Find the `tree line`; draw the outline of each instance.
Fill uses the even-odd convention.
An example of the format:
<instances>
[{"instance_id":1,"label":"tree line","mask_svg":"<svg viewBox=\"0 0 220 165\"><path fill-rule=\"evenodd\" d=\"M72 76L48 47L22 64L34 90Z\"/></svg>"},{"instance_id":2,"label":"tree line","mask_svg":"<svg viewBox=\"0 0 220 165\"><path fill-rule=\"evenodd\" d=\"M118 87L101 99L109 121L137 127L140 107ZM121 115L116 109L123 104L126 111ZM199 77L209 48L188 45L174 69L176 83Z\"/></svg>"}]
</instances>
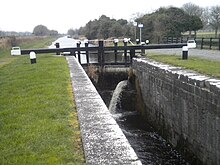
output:
<instances>
[{"instance_id":1,"label":"tree line","mask_svg":"<svg viewBox=\"0 0 220 165\"><path fill-rule=\"evenodd\" d=\"M134 40L139 37L139 31L138 24L143 24L142 32L142 36L143 40L148 39L152 41L168 36L179 37L184 32L189 32L190 37L192 30L196 36L196 31L197 31L203 28L210 28L214 30L217 38L217 33L220 27L220 6L215 6L208 8L202 8L196 5L191 3L186 3L181 8L173 7L167 7L169 8L162 7L151 13L145 14L141 16L134 18L133 21L129 22L123 19L115 20L117 19L111 19L107 16L103 15L97 19L89 21L85 26L78 29L69 29L67 34L73 36L83 35L89 39L99 39L116 38L125 37L130 38ZM138 23L134 26L134 22Z\"/></svg>"},{"instance_id":2,"label":"tree line","mask_svg":"<svg viewBox=\"0 0 220 165\"><path fill-rule=\"evenodd\" d=\"M0 29L0 37L13 36L28 36L32 35L39 36L54 36L58 35L58 31L54 30L50 30L44 25L38 25L36 26L35 26L32 33L30 32L23 32L7 31L1 31Z\"/></svg>"},{"instance_id":3,"label":"tree line","mask_svg":"<svg viewBox=\"0 0 220 165\"><path fill-rule=\"evenodd\" d=\"M23 32L9 31L4 31L0 30L0 37L14 36L30 36L31 34L31 32Z\"/></svg>"},{"instance_id":4,"label":"tree line","mask_svg":"<svg viewBox=\"0 0 220 165\"><path fill-rule=\"evenodd\" d=\"M127 37L132 36L133 32L133 28L132 24L127 21L128 20L122 19L117 20L115 19L109 19L111 18L104 15L103 15L98 19L96 19L92 21L89 21L85 26L78 29L72 30L74 29L69 29L67 33L70 35L74 36L80 35L84 35L89 39L106 39L112 37L117 37L115 38L122 37Z\"/></svg>"},{"instance_id":5,"label":"tree line","mask_svg":"<svg viewBox=\"0 0 220 165\"><path fill-rule=\"evenodd\" d=\"M54 36L58 35L58 31L54 30L50 30L44 25L38 25L36 26L35 26L33 30L33 34L36 36Z\"/></svg>"},{"instance_id":6,"label":"tree line","mask_svg":"<svg viewBox=\"0 0 220 165\"><path fill-rule=\"evenodd\" d=\"M153 13L144 15L143 17L139 18L136 19L137 22L140 22L144 24L143 33L143 38L152 40L154 41L159 39L157 38L162 38L166 36L173 37L180 37L183 32L190 31L196 31L202 28L203 28L203 24L201 20L198 16L194 15L190 15L188 14L183 10L179 8L174 7L170 7L168 8L161 8L156 11Z\"/></svg>"}]
</instances>

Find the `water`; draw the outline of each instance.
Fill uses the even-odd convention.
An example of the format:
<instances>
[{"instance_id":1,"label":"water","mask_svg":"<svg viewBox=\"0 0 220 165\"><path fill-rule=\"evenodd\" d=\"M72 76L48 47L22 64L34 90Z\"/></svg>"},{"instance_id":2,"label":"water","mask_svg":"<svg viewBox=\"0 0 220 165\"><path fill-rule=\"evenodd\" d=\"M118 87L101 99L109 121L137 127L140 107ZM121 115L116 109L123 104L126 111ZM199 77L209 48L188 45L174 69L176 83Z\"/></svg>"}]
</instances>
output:
<instances>
[{"instance_id":1,"label":"water","mask_svg":"<svg viewBox=\"0 0 220 165\"><path fill-rule=\"evenodd\" d=\"M51 43L51 45L47 48L56 48L55 44L58 43L60 44L60 48L66 48L77 47L77 44L79 40L75 40L75 39L64 36L59 38L55 41ZM96 63L98 62L98 58L97 51L93 52L89 52L89 60L92 65L92 63ZM106 52L105 53L105 62L114 62L115 60L115 56ZM81 51L81 56L80 54L82 64L86 64L87 62L85 52ZM124 61L124 57L122 52L118 52L117 57L117 62L122 62ZM81 42L80 47L85 47L85 42L83 41L79 41ZM89 47L94 46L96 45L89 44ZM76 51L76 57L78 60L78 55ZM128 55L127 60L129 60L129 56Z\"/></svg>"},{"instance_id":2,"label":"water","mask_svg":"<svg viewBox=\"0 0 220 165\"><path fill-rule=\"evenodd\" d=\"M56 48L55 43L59 43L60 44L60 48L63 48L76 47L77 45L78 40L72 39L74 38L69 38L66 36L62 37L61 37L56 40L57 41L52 42L52 44L47 48ZM83 45L85 45L83 41L82 44Z\"/></svg>"},{"instance_id":3,"label":"water","mask_svg":"<svg viewBox=\"0 0 220 165\"><path fill-rule=\"evenodd\" d=\"M72 38L70 38L66 36L62 37L61 37L56 40L57 41L52 42L50 46L47 48L56 48L55 44L58 43L60 44L60 48L72 48L77 47L77 44L79 40L76 40ZM87 62L85 52L81 52L80 56L81 58L81 62L82 64L86 64ZM96 63L98 58L97 59L97 55L92 55L88 56L90 57L89 59L91 63ZM83 41L79 41L81 42L80 46L83 47L85 47L85 42ZM76 57L78 60L78 56L76 52ZM91 45L91 44L88 46L93 46L95 45Z\"/></svg>"},{"instance_id":4,"label":"water","mask_svg":"<svg viewBox=\"0 0 220 165\"><path fill-rule=\"evenodd\" d=\"M109 109L115 119L124 133L132 147L133 147L136 153L143 164L152 165L184 165L188 164L179 153L175 150L147 123L143 119L134 109L134 105L132 105L136 103L131 103L131 99L127 97L135 97L135 93L134 89L132 89L127 80L119 83L113 93L112 92L112 97L109 105ZM124 98L128 98L128 101L125 101ZM124 105L125 103L128 104L130 103L130 105ZM107 90L107 91L109 95L109 90ZM104 93L102 90L102 94Z\"/></svg>"},{"instance_id":5,"label":"water","mask_svg":"<svg viewBox=\"0 0 220 165\"><path fill-rule=\"evenodd\" d=\"M116 88L116 91L115 89L111 99L109 106L109 111L114 114L115 114L117 109L120 110L118 109L122 109L121 105L121 101L120 101L121 99L123 90L127 87L128 82L127 80L123 80L125 81L121 81L120 84L119 82Z\"/></svg>"}]
</instances>

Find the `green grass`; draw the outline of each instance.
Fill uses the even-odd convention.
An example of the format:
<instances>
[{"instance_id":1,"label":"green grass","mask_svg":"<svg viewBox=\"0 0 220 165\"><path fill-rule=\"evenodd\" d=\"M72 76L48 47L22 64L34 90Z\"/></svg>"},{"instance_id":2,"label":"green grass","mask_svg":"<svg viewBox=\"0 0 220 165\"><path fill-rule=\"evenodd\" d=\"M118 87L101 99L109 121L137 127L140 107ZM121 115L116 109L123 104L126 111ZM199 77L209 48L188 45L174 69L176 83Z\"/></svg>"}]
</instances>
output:
<instances>
[{"instance_id":1,"label":"green grass","mask_svg":"<svg viewBox=\"0 0 220 165\"><path fill-rule=\"evenodd\" d=\"M52 41L53 41L57 38L53 37L47 37L43 38L37 38L32 41L27 43L28 42L22 43L19 45L22 49L26 49L33 48L31 49L40 48L45 48L49 45L51 45Z\"/></svg>"},{"instance_id":2,"label":"green grass","mask_svg":"<svg viewBox=\"0 0 220 165\"><path fill-rule=\"evenodd\" d=\"M28 56L10 57L11 58L16 58L9 63L5 64L0 67L0 143L0 164L63 164L85 164L84 156L82 146L76 109L73 99L72 88L71 89L69 70L68 66L64 57L59 57L51 55L37 55L37 63L31 65Z\"/></svg>"},{"instance_id":3,"label":"green grass","mask_svg":"<svg viewBox=\"0 0 220 165\"><path fill-rule=\"evenodd\" d=\"M169 64L176 66L179 66L188 69L193 70L206 75L213 77L220 78L220 62L216 61L211 61L203 59L190 57L189 56L188 60L183 60L179 57L174 55L161 55L149 54L148 57L157 61Z\"/></svg>"},{"instance_id":4,"label":"green grass","mask_svg":"<svg viewBox=\"0 0 220 165\"><path fill-rule=\"evenodd\" d=\"M44 48L48 45L50 45L52 41L54 41L55 38L53 37L48 37L46 38L34 38L34 39L29 41L29 42L27 41L18 45L19 47L20 45L21 49L25 49L32 48L32 49L37 48ZM9 48L0 48L0 68L18 58L16 57L18 56L10 56L10 53L11 47L7 47Z\"/></svg>"},{"instance_id":5,"label":"green grass","mask_svg":"<svg viewBox=\"0 0 220 165\"><path fill-rule=\"evenodd\" d=\"M216 38L215 33L214 31L208 31L210 32L206 31L208 32L203 31L205 32L201 31L197 31L196 36L196 38ZM183 32L183 35L188 36L189 32L185 32L184 34ZM220 33L218 30L217 38L220 37Z\"/></svg>"},{"instance_id":6,"label":"green grass","mask_svg":"<svg viewBox=\"0 0 220 165\"><path fill-rule=\"evenodd\" d=\"M212 32L197 32L197 38L215 38L216 36L215 37L215 32L214 31ZM217 37L219 37L219 33L218 31Z\"/></svg>"}]
</instances>

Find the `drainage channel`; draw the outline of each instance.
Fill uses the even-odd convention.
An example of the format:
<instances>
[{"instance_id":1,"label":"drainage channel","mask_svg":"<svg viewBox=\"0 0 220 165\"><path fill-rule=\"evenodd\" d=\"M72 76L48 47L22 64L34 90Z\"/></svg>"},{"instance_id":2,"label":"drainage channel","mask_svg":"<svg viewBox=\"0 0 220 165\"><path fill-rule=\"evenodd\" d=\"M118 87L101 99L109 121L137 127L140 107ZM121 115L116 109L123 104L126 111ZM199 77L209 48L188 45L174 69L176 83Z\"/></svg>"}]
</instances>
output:
<instances>
[{"instance_id":1,"label":"drainage channel","mask_svg":"<svg viewBox=\"0 0 220 165\"><path fill-rule=\"evenodd\" d=\"M108 88L108 86L97 87L98 91L108 107L109 107L109 110L128 140L131 145L135 151L139 159L141 160L142 164L146 164L146 165L150 164L155 165L163 164L170 165L189 165L190 163L188 162L174 149L144 120L135 110L135 99L136 93L133 86L126 80L120 82L114 90Z\"/></svg>"}]
</instances>

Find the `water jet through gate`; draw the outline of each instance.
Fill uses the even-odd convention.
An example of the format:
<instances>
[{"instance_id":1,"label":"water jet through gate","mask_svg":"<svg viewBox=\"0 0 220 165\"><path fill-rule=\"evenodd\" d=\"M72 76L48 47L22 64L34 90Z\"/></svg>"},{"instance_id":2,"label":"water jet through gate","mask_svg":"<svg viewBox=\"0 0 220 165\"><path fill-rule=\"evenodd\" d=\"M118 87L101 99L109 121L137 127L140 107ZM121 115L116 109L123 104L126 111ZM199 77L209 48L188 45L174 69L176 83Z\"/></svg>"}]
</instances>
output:
<instances>
[{"instance_id":1,"label":"water jet through gate","mask_svg":"<svg viewBox=\"0 0 220 165\"><path fill-rule=\"evenodd\" d=\"M147 123L135 109L136 99L136 91L133 84L127 80L124 80L119 82L114 90L110 90L106 87L101 87L100 94L105 102L109 104L109 109L112 115L115 119L119 125L131 145L134 149L139 158L143 164L156 164L181 165L190 164L184 160L184 159L176 150L172 148L170 144L168 143ZM112 97L107 96L111 95Z\"/></svg>"}]
</instances>

